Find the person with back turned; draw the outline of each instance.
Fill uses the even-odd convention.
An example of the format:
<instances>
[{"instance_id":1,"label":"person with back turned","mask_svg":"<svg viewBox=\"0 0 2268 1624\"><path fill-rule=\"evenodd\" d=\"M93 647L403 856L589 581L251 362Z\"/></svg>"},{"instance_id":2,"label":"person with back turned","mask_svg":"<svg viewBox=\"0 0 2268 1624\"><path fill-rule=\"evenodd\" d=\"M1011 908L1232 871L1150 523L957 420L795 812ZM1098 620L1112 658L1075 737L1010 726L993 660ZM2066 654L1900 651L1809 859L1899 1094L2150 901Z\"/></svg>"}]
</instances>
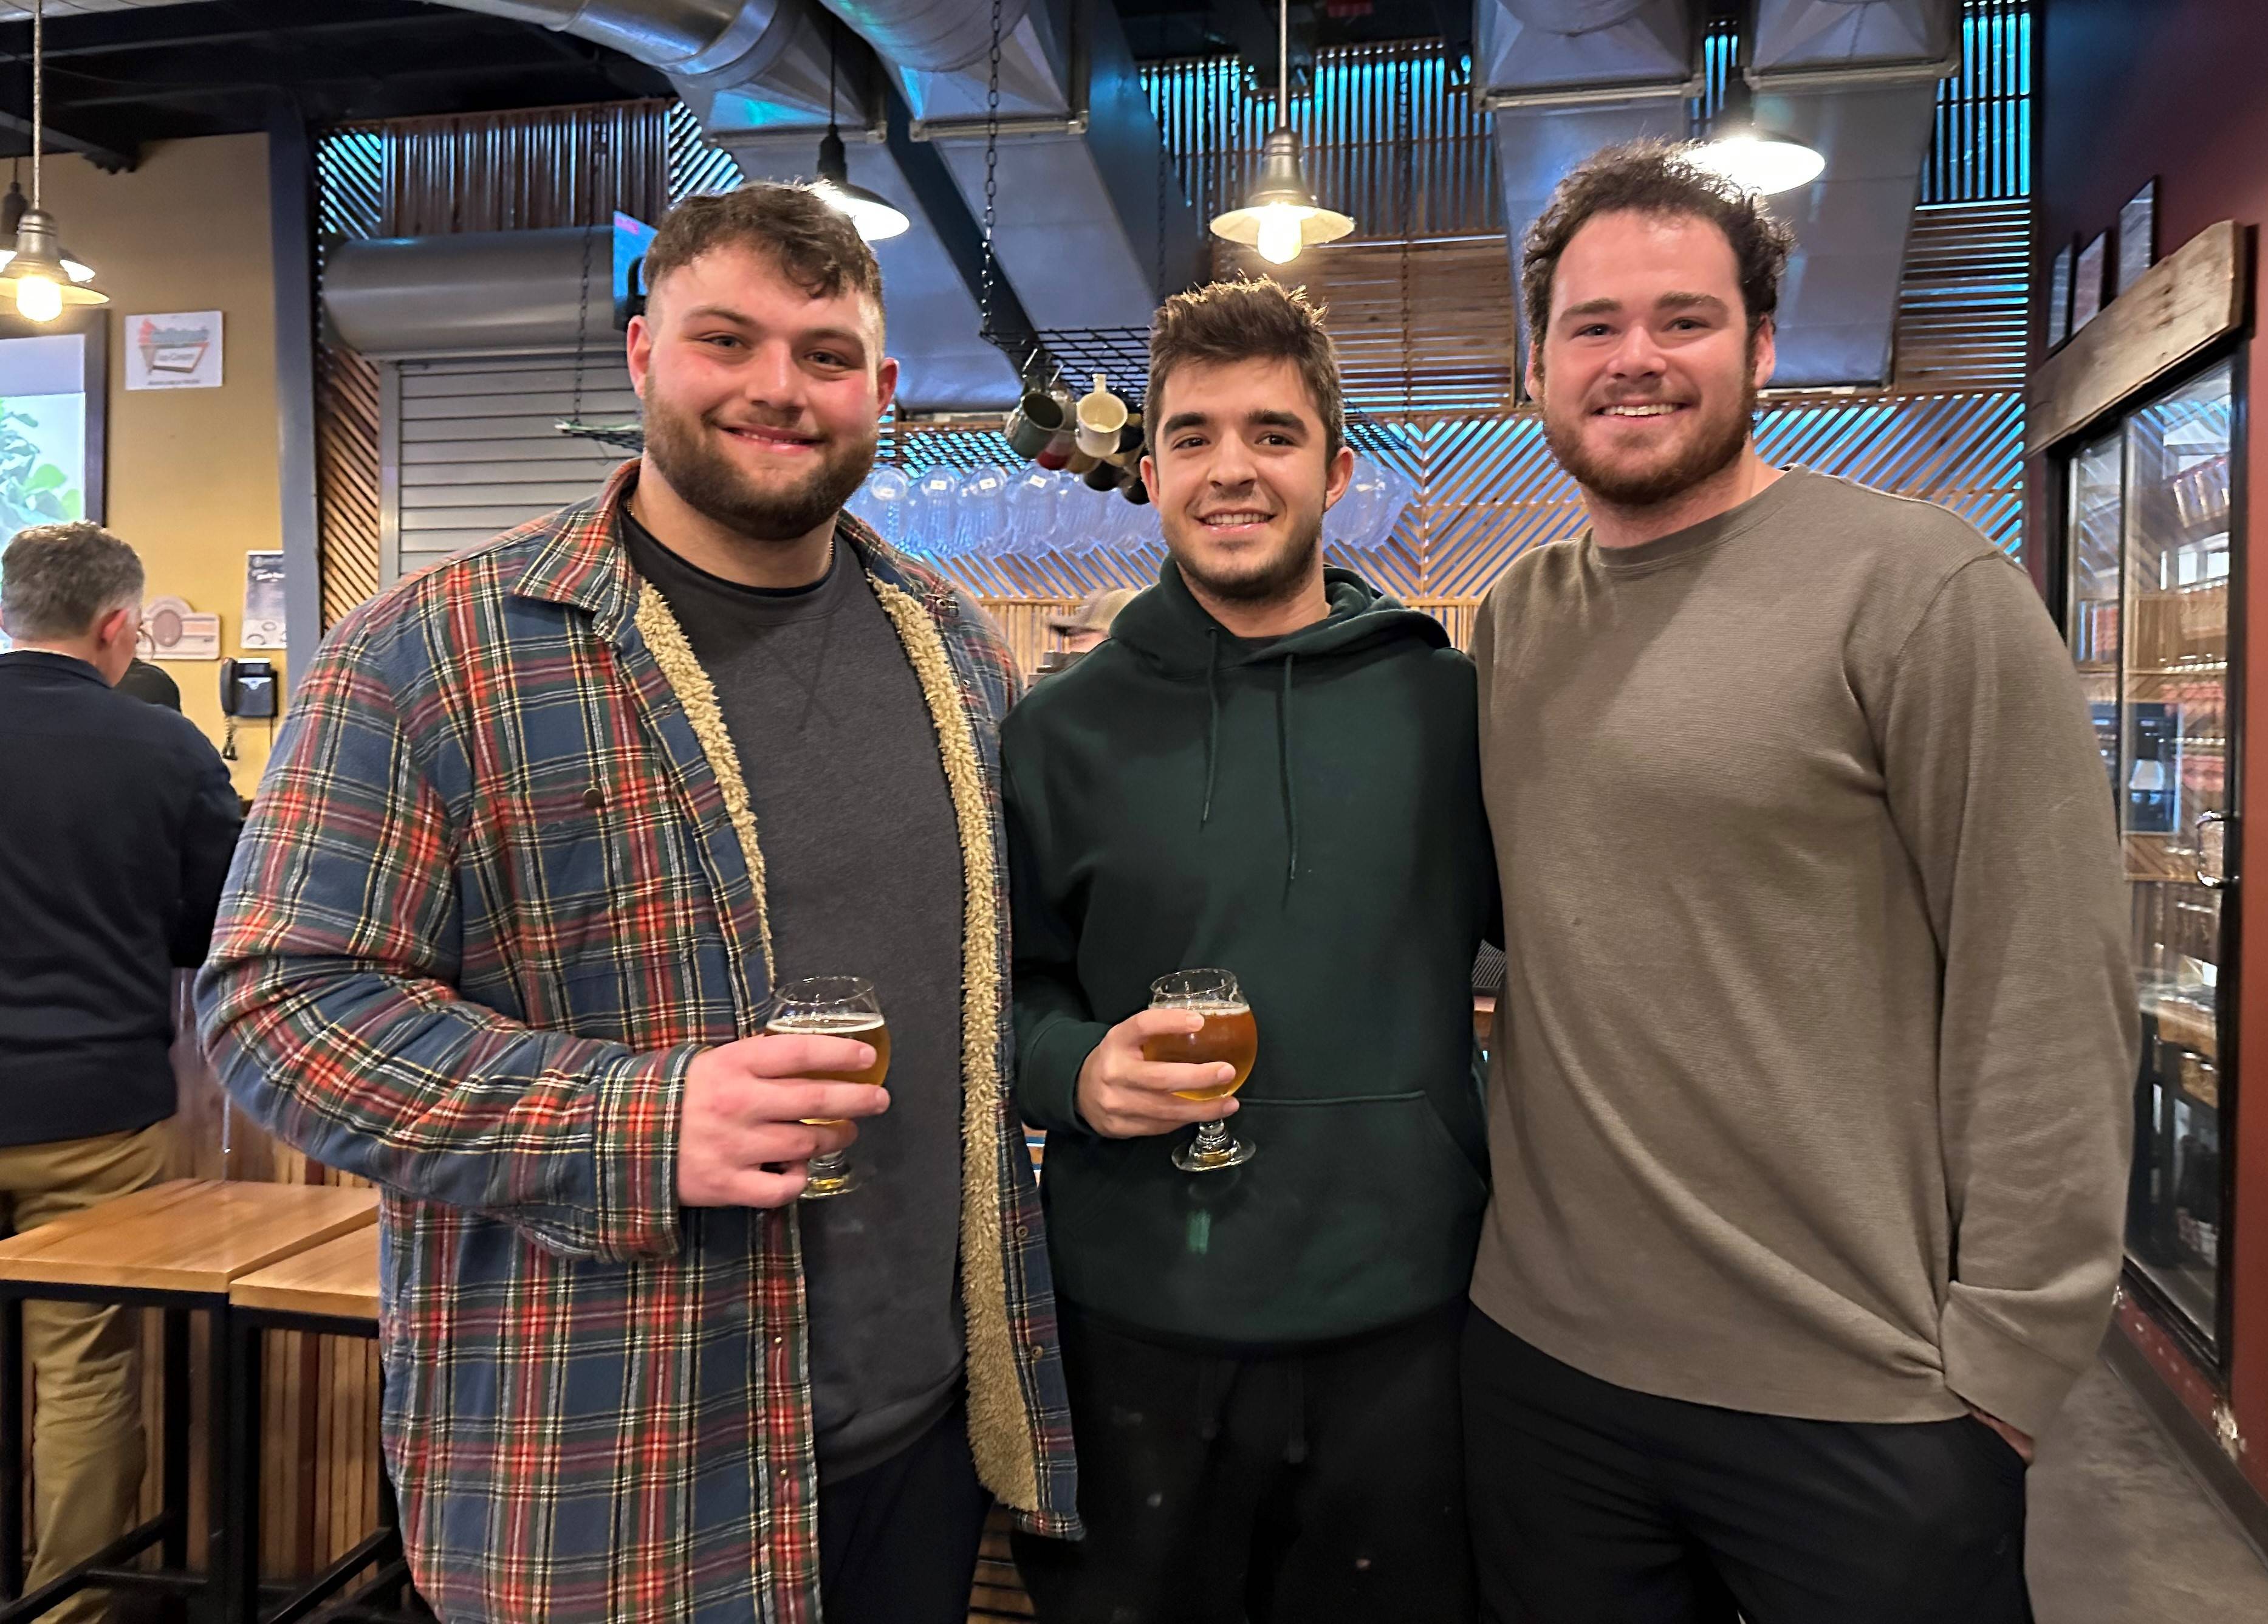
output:
<instances>
[{"instance_id":1,"label":"person with back turned","mask_svg":"<svg viewBox=\"0 0 2268 1624\"><path fill-rule=\"evenodd\" d=\"M1042 1624L1464 1624L1472 1609L1461 1465L1455 1356L1486 1173L1469 979L1476 944L1492 926L1494 883L1478 787L1472 666L1438 623L1322 561L1322 518L1351 477L1336 353L1316 306L1265 281L1218 283L1167 302L1152 328L1144 469L1168 545L1158 583L1117 613L1108 642L1034 689L1003 729L1016 930L1017 1095L1027 1119L1049 1129L1045 1185L1086 1539L1077 1544L1019 1536L1015 1547Z\"/></svg>"},{"instance_id":2,"label":"person with back turned","mask_svg":"<svg viewBox=\"0 0 2268 1624\"><path fill-rule=\"evenodd\" d=\"M1955 514L1758 456L1750 431L1757 390L1772 375L1778 287L1792 239L1760 203L1664 144L1608 149L1566 179L1526 240L1528 378L1551 449L1583 489L1589 531L1516 558L1486 598L1476 630L1484 775L1504 888L1508 966L1490 1099L1496 1186L1474 1278L1464 1363L1468 1466L1484 1617L1570 1624L2014 1624L2029 1618L2022 1562L2026 1466L2036 1437L2097 1351L2118 1274L2137 1021L2124 890L2102 765L2071 660L2023 570Z\"/></svg>"},{"instance_id":3,"label":"person with back turned","mask_svg":"<svg viewBox=\"0 0 2268 1624\"><path fill-rule=\"evenodd\" d=\"M0 1234L27 1230L154 1182L164 1174L176 1094L171 1056L173 971L202 962L240 820L238 801L219 754L191 722L114 689L134 657L145 579L129 546L93 524L72 521L20 531L0 559L0 621L14 648L0 657ZM144 1463L136 1314L120 1307L32 1300L21 1311L36 1400L33 1425L34 1556L26 1591L36 1591L133 1526ZM77 1624L104 1617L99 1591L80 1591L42 1617Z\"/></svg>"}]
</instances>

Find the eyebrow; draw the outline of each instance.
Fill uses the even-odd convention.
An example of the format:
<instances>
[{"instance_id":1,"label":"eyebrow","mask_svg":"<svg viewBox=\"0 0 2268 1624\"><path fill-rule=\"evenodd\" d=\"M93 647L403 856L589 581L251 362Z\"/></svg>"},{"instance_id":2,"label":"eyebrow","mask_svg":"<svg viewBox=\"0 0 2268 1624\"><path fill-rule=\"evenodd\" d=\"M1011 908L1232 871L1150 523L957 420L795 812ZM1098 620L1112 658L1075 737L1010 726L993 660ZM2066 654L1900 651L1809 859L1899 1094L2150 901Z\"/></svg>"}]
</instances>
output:
<instances>
[{"instance_id":1,"label":"eyebrow","mask_svg":"<svg viewBox=\"0 0 2268 1624\"><path fill-rule=\"evenodd\" d=\"M1305 432L1307 426L1297 413L1276 409L1261 408L1247 414L1245 423L1248 427L1265 427L1288 429ZM1160 431L1161 437L1169 437L1184 430L1208 426L1212 420L1209 414L1197 411L1182 411L1170 416Z\"/></svg>"},{"instance_id":2,"label":"eyebrow","mask_svg":"<svg viewBox=\"0 0 2268 1624\"><path fill-rule=\"evenodd\" d=\"M1665 293L1655 301L1654 307L1657 311L1706 310L1715 313L1724 313L1728 308L1721 298L1707 293L1681 290ZM1620 302L1610 298L1600 298L1571 305L1559 314L1562 320L1619 312L1624 307Z\"/></svg>"},{"instance_id":3,"label":"eyebrow","mask_svg":"<svg viewBox=\"0 0 2268 1624\"><path fill-rule=\"evenodd\" d=\"M743 313L727 305L711 304L696 306L687 312L684 319L689 322L705 319L724 320L745 328L756 328L762 326ZM840 327L825 327L802 330L798 335L802 341L831 342L853 345L863 350L866 342L865 336L853 328Z\"/></svg>"}]
</instances>

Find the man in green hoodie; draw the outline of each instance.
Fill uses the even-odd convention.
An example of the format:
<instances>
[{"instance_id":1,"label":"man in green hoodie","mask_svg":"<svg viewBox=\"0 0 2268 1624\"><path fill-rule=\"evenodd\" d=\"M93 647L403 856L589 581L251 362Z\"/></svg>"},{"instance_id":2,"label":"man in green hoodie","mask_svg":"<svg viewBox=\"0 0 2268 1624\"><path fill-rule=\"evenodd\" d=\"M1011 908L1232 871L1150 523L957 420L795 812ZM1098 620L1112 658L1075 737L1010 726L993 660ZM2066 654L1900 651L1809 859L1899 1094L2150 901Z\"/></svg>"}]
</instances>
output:
<instances>
[{"instance_id":1,"label":"man in green hoodie","mask_svg":"<svg viewBox=\"0 0 2268 1624\"><path fill-rule=\"evenodd\" d=\"M1450 1623L1472 1617L1455 1371L1464 1284L1486 1195L1484 1130L1470 1023L1469 966L1494 917L1495 883L1478 783L1474 672L1438 624L1322 561L1322 517L1351 478L1336 357L1316 306L1268 281L1219 283L1168 301L1152 327L1145 472L1170 552L1157 584L1120 613L1110 641L1027 698L1003 729L1014 916L1018 1097L1026 1119L1049 1130L1044 1185L1086 1539L1019 1539L1017 1552L1042 1624ZM1233 974L1257 1025L1257 1061L1234 1099L1184 1099L1233 1082L1234 1066L1146 1061L1143 1047L1195 1032L1200 1016L1150 1006L1153 980L1197 967ZM1174 1154L1191 1125L1231 1116L1242 1163L1184 1172Z\"/></svg>"}]
</instances>

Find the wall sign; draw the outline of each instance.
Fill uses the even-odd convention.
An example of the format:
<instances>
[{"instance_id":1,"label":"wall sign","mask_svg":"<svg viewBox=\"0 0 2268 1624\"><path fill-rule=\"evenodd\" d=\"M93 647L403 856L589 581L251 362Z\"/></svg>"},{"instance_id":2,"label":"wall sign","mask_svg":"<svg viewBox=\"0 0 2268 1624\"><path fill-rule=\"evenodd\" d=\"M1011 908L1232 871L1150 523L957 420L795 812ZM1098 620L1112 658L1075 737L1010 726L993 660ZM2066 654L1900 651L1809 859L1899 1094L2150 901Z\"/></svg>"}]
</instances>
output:
<instances>
[{"instance_id":1,"label":"wall sign","mask_svg":"<svg viewBox=\"0 0 2268 1624\"><path fill-rule=\"evenodd\" d=\"M282 649L286 647L284 561L282 552L259 551L247 553L244 614L239 644L244 649Z\"/></svg>"},{"instance_id":2,"label":"wall sign","mask_svg":"<svg viewBox=\"0 0 2268 1624\"><path fill-rule=\"evenodd\" d=\"M2067 242L2055 256L2051 268L2045 340L2047 349L2053 350L2068 338L2071 329L2071 299L2075 246Z\"/></svg>"},{"instance_id":3,"label":"wall sign","mask_svg":"<svg viewBox=\"0 0 2268 1624\"><path fill-rule=\"evenodd\" d=\"M136 651L146 659L180 661L219 659L220 619L217 614L193 612L187 601L174 595L152 599L146 605Z\"/></svg>"},{"instance_id":4,"label":"wall sign","mask_svg":"<svg viewBox=\"0 0 2268 1624\"><path fill-rule=\"evenodd\" d=\"M218 311L133 315L123 318L126 343L126 389L220 388L223 383L223 313Z\"/></svg>"},{"instance_id":5,"label":"wall sign","mask_svg":"<svg viewBox=\"0 0 2268 1624\"><path fill-rule=\"evenodd\" d=\"M2098 233L2080 250L2075 267L2071 329L2074 336L2090 322L2102 310L2109 234Z\"/></svg>"},{"instance_id":6,"label":"wall sign","mask_svg":"<svg viewBox=\"0 0 2268 1624\"><path fill-rule=\"evenodd\" d=\"M2156 259L2155 221L2156 181L2154 178L2122 208L2118 218L2116 292L2123 295L2150 267Z\"/></svg>"}]
</instances>

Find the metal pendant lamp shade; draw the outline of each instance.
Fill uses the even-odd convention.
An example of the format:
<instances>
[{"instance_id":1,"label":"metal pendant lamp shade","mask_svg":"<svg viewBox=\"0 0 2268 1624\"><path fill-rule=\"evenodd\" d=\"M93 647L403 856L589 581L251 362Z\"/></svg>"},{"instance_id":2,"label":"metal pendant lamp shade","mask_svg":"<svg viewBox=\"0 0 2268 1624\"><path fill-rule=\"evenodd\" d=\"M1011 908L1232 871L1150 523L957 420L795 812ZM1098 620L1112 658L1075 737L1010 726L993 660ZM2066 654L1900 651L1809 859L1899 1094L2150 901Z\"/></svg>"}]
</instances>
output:
<instances>
[{"instance_id":1,"label":"metal pendant lamp shade","mask_svg":"<svg viewBox=\"0 0 2268 1624\"><path fill-rule=\"evenodd\" d=\"M109 298L94 286L92 268L68 255L59 243L55 219L40 207L44 121L44 0L33 0L33 91L32 198L15 224L13 250L0 251L0 298L11 302L18 314L36 323L54 320L68 307L107 305ZM21 195L11 183L5 210L15 213Z\"/></svg>"},{"instance_id":2,"label":"metal pendant lamp shade","mask_svg":"<svg viewBox=\"0 0 2268 1624\"><path fill-rule=\"evenodd\" d=\"M1307 246L1334 241L1352 232L1355 224L1351 217L1319 207L1306 185L1301 170L1298 136L1288 126L1279 126L1267 136L1260 173L1243 206L1217 217L1210 226L1214 235L1257 249L1270 263L1287 263Z\"/></svg>"},{"instance_id":3,"label":"metal pendant lamp shade","mask_svg":"<svg viewBox=\"0 0 2268 1624\"><path fill-rule=\"evenodd\" d=\"M1281 265L1293 260L1307 246L1335 241L1352 232L1355 224L1351 217L1318 207L1303 178L1298 137L1289 123L1291 86L1288 62L1288 0L1279 0L1279 40L1278 122L1265 142L1260 173L1243 206L1216 217L1210 224L1213 235L1255 248L1270 262Z\"/></svg>"},{"instance_id":4,"label":"metal pendant lamp shade","mask_svg":"<svg viewBox=\"0 0 2268 1624\"><path fill-rule=\"evenodd\" d=\"M846 146L838 133L831 129L821 141L817 179L811 189L831 206L851 220L863 239L870 243L896 237L909 229L909 217L873 191L852 184L848 180Z\"/></svg>"},{"instance_id":5,"label":"metal pendant lamp shade","mask_svg":"<svg viewBox=\"0 0 2268 1624\"><path fill-rule=\"evenodd\" d=\"M1755 118L1753 92L1737 67L1729 77L1725 102L1714 123L1711 139L1692 150L1690 160L1752 194L1769 195L1789 190L1816 179L1825 169L1825 157L1808 144L1759 125Z\"/></svg>"}]
</instances>

